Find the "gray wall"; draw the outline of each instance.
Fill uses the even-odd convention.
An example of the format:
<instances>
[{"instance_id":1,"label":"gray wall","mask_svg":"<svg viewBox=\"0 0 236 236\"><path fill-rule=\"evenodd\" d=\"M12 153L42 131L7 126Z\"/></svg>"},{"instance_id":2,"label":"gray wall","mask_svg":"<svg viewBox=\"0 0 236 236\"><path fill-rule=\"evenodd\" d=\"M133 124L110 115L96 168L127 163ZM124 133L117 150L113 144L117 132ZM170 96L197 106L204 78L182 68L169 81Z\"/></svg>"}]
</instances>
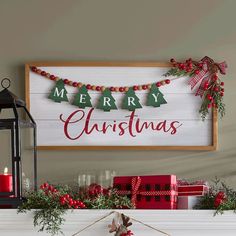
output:
<instances>
[{"instance_id":1,"label":"gray wall","mask_svg":"<svg viewBox=\"0 0 236 236\"><path fill-rule=\"evenodd\" d=\"M39 151L39 173L40 181L49 180L55 182L71 182L81 170L91 170L116 169L119 174L165 174L172 173L185 178L189 177L210 179L217 175L236 186L236 141L236 110L235 106L236 70L236 36L235 17L236 1L231 0L135 0L21 0L0 0L0 79L6 76L13 79L12 91L24 98L24 64L28 61L50 61L59 60L78 61L82 60L101 61L167 61L172 57L183 59L190 57L199 59L205 55L212 57L217 61L227 60L229 67L228 72L225 78L226 86L225 101L227 105L227 115L219 125L219 150L215 152L171 151L62 151ZM0 136L1 159L6 157L8 142ZM28 164L25 169L31 169ZM5 161L0 162L5 166Z\"/></svg>"}]
</instances>

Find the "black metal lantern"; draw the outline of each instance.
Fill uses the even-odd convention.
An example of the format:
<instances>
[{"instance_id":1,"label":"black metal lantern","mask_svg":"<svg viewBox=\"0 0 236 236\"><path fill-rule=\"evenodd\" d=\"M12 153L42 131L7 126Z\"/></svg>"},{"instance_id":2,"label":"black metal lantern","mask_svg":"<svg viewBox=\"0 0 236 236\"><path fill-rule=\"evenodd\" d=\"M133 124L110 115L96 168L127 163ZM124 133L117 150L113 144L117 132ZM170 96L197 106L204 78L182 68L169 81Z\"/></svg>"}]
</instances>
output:
<instances>
[{"instance_id":1,"label":"black metal lantern","mask_svg":"<svg viewBox=\"0 0 236 236\"><path fill-rule=\"evenodd\" d=\"M0 206L6 206L14 208L20 205L22 201L23 197L22 176L22 152L21 141L22 143L21 131L26 128L27 129L32 129L33 137L32 136L33 146L33 164L32 168L33 174L33 186L34 190L37 190L37 161L36 138L36 123L27 109L25 102L20 99L15 95L8 90L10 86L10 80L6 78L1 81L3 89L0 93L0 138L3 134L4 129L9 133L10 143L9 155L11 155L10 159L11 175L11 190L8 191L4 190L6 187L4 181L4 174L0 174ZM2 118L3 109L8 113L12 113L12 116L9 118ZM0 160L1 160L3 151L0 150Z\"/></svg>"}]
</instances>

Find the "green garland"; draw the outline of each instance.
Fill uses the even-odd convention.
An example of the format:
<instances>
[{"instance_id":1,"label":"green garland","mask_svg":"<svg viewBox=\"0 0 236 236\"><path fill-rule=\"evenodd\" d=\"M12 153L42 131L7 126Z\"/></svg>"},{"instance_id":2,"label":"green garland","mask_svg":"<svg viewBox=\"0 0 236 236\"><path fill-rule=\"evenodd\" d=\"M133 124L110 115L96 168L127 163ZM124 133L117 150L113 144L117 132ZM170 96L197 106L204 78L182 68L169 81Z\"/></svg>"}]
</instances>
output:
<instances>
[{"instance_id":1,"label":"green garland","mask_svg":"<svg viewBox=\"0 0 236 236\"><path fill-rule=\"evenodd\" d=\"M114 188L104 189L98 185L92 185L86 189L81 189L78 192L74 187L74 189L67 186L53 186L46 183L40 186L40 190L36 191L32 191L26 192L25 199L23 203L18 209L18 213L25 213L29 211L33 210L34 216L34 220L33 222L35 227L38 226L40 227L39 231L45 231L51 235L55 235L59 233L64 234L61 230L62 225L65 221L64 216L68 209L104 209L113 209L130 208L134 208L129 198L125 196L119 196Z\"/></svg>"},{"instance_id":2,"label":"green garland","mask_svg":"<svg viewBox=\"0 0 236 236\"><path fill-rule=\"evenodd\" d=\"M22 205L18 209L18 213L24 213L33 210L34 216L34 227L39 226L40 227L39 231L45 231L51 235L55 235L59 233L63 233L61 230L61 226L65 221L64 216L68 209L85 209L83 208L92 209L129 209L134 207L128 197L118 195L116 190L112 188L104 189L100 186L95 184L91 185L87 188L83 188L78 191L74 188L71 188L67 186L53 186L46 183L40 187L40 190L36 191L31 191L26 193L26 198ZM236 191L234 190L218 179L215 179L208 193L201 198L199 203L194 209L215 209L215 214L223 214L225 210L233 210L236 214Z\"/></svg>"}]
</instances>

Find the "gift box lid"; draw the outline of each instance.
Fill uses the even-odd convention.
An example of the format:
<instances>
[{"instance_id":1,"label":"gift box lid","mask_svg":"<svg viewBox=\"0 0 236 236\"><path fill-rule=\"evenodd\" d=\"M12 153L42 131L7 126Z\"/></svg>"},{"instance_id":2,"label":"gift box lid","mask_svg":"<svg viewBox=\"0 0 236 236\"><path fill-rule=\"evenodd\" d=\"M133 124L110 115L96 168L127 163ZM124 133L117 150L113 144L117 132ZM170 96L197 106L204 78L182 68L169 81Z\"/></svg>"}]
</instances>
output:
<instances>
[{"instance_id":1,"label":"gift box lid","mask_svg":"<svg viewBox=\"0 0 236 236\"><path fill-rule=\"evenodd\" d=\"M114 184L116 183L120 183L120 184L124 183L124 184L131 181L133 177L140 177L142 181L142 183L157 184L155 183L162 184L168 184L166 183L176 184L177 182L177 180L176 175L147 175L145 176L118 176L114 177Z\"/></svg>"},{"instance_id":2,"label":"gift box lid","mask_svg":"<svg viewBox=\"0 0 236 236\"><path fill-rule=\"evenodd\" d=\"M141 190L149 191L168 190L173 190L177 193L176 175L152 175L150 176L120 176L114 177L113 186L119 190L131 190L132 186L132 182L134 184L139 179L139 185L138 189Z\"/></svg>"},{"instance_id":3,"label":"gift box lid","mask_svg":"<svg viewBox=\"0 0 236 236\"><path fill-rule=\"evenodd\" d=\"M209 186L203 185L187 185L183 186L178 186L178 195L181 196L191 196L189 195L196 196L201 196L207 194L209 190Z\"/></svg>"}]
</instances>

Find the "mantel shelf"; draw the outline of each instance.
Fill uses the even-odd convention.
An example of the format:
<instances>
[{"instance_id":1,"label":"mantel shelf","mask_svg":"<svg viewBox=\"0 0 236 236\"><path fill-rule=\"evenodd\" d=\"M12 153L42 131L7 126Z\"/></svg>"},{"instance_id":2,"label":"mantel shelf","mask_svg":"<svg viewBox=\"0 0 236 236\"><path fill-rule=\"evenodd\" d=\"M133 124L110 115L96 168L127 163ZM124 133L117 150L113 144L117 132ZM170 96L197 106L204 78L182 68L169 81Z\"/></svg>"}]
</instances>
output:
<instances>
[{"instance_id":1,"label":"mantel shelf","mask_svg":"<svg viewBox=\"0 0 236 236\"><path fill-rule=\"evenodd\" d=\"M221 215L217 215L214 217L214 211L208 210L132 210L121 210L124 214L153 226L168 233L172 236L209 236L213 235L236 236L236 214L232 211L228 211ZM25 214L17 214L15 209L2 209L0 212L0 235L5 236L46 236L46 233L38 233L36 228L35 230L32 222L33 216L33 212ZM72 211L68 211L65 217L66 219L63 229L65 236L70 236L77 231L110 212L112 210L76 210ZM112 215L106 219L101 221L85 232L79 234L82 236L104 236L113 235L108 233L107 225L111 223ZM136 236L146 236L163 235L134 222L132 229Z\"/></svg>"}]
</instances>

